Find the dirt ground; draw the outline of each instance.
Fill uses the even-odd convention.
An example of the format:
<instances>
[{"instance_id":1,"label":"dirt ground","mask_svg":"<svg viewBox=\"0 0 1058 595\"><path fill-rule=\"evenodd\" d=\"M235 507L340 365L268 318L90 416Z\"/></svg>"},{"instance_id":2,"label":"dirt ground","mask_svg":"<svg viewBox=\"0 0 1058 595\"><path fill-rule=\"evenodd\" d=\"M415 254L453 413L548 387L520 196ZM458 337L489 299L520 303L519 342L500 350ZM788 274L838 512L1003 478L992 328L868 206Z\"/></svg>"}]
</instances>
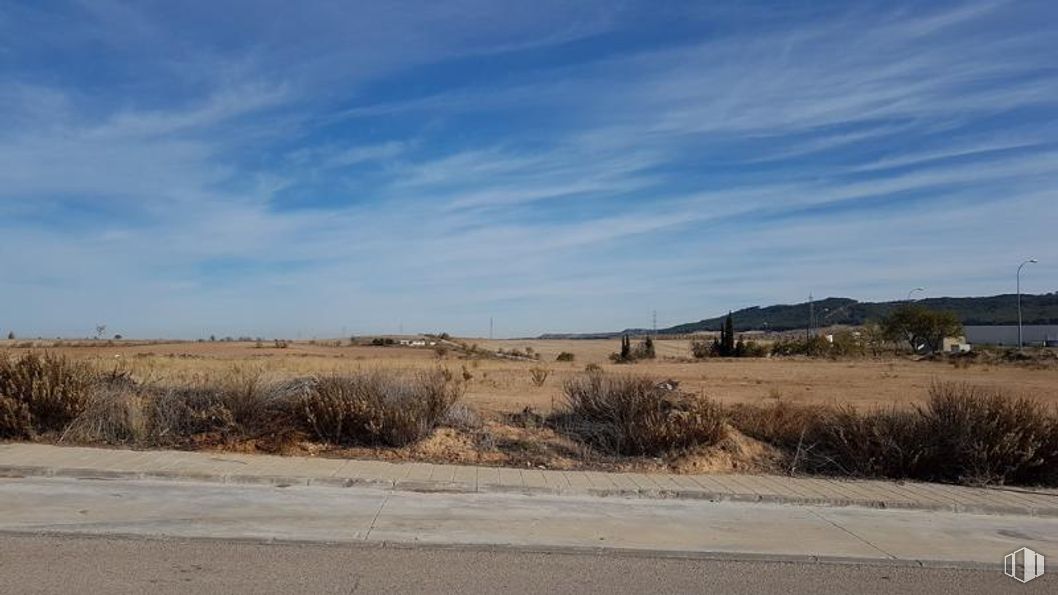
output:
<instances>
[{"instance_id":1,"label":"dirt ground","mask_svg":"<svg viewBox=\"0 0 1058 595\"><path fill-rule=\"evenodd\" d=\"M235 366L258 367L275 376L299 376L373 368L426 368L440 365L467 379L466 403L484 414L494 416L519 412L528 407L545 414L562 402L562 384L569 376L582 372L588 363L613 372L639 374L678 381L681 389L699 393L726 403L766 403L779 399L799 403L837 403L866 407L910 404L923 400L931 382L953 381L998 388L1058 403L1058 365L1040 368L1007 364L972 364L961 368L948 363L897 358L838 361L779 358L691 360L688 340L657 340L658 360L616 366L608 361L608 355L619 348L617 340L468 340L464 341L491 350L532 349L541 355L538 362L489 359L463 359L453 350L441 358L432 348L353 346L337 341L296 342L281 350L271 342L185 342L151 343L129 341L64 343L39 342L34 346L103 364L129 368L143 381L180 382ZM530 370L535 367L550 370L542 386L535 385ZM14 343L0 341L0 346L17 351L28 348L24 342ZM564 351L575 354L574 362L555 362L556 355Z\"/></svg>"}]
</instances>

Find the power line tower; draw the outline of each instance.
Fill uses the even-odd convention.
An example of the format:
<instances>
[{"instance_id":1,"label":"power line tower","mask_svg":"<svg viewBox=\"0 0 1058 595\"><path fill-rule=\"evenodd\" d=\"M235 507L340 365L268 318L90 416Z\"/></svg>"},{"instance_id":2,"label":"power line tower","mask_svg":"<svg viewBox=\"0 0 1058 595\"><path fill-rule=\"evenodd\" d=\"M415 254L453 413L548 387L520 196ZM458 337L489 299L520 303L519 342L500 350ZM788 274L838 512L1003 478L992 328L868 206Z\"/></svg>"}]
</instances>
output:
<instances>
[{"instance_id":1,"label":"power line tower","mask_svg":"<svg viewBox=\"0 0 1058 595\"><path fill-rule=\"evenodd\" d=\"M657 334L657 311L653 309L652 314L652 321L653 335L656 336Z\"/></svg>"},{"instance_id":2,"label":"power line tower","mask_svg":"<svg viewBox=\"0 0 1058 595\"><path fill-rule=\"evenodd\" d=\"M493 339L494 327L493 317L490 316L489 323L489 339L491 340Z\"/></svg>"}]
</instances>

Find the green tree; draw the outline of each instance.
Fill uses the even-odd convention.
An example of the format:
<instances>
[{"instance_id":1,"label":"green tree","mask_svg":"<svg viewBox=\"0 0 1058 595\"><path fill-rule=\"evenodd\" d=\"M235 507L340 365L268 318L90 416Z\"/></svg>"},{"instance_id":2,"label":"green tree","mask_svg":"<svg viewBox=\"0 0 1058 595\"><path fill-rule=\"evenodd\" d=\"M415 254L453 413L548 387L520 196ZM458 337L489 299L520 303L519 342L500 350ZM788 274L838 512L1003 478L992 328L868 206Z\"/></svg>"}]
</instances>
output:
<instances>
[{"instance_id":1,"label":"green tree","mask_svg":"<svg viewBox=\"0 0 1058 595\"><path fill-rule=\"evenodd\" d=\"M737 356L737 352L733 326L733 318L731 313L729 312L721 329L721 333L719 339L715 339L712 348L712 355L720 357L733 357Z\"/></svg>"},{"instance_id":2,"label":"green tree","mask_svg":"<svg viewBox=\"0 0 1058 595\"><path fill-rule=\"evenodd\" d=\"M918 304L908 304L899 307L881 321L881 325L884 336L889 340L896 342L906 342L915 353L929 353L937 351L942 348L944 338L963 335L963 325L953 312L931 310Z\"/></svg>"},{"instance_id":3,"label":"green tree","mask_svg":"<svg viewBox=\"0 0 1058 595\"><path fill-rule=\"evenodd\" d=\"M877 321L869 321L861 328L861 333L865 347L870 350L872 355L877 356L887 349L889 341L883 328Z\"/></svg>"},{"instance_id":4,"label":"green tree","mask_svg":"<svg viewBox=\"0 0 1058 595\"><path fill-rule=\"evenodd\" d=\"M656 355L654 343L651 337L647 336L641 345L639 351L639 357L643 359L655 359Z\"/></svg>"}]
</instances>

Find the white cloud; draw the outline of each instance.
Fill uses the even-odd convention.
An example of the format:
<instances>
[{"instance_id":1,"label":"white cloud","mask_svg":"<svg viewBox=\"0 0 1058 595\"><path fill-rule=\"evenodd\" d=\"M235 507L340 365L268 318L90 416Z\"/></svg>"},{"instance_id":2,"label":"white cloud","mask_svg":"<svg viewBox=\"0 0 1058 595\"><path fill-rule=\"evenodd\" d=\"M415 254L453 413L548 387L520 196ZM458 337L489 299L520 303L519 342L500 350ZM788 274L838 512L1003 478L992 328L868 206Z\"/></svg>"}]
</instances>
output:
<instances>
[{"instance_id":1,"label":"white cloud","mask_svg":"<svg viewBox=\"0 0 1058 595\"><path fill-rule=\"evenodd\" d=\"M1014 255L1058 253L1053 231L1058 173L1053 120L1058 83L1042 49L1055 46L1032 27L987 29L987 23L1013 19L1004 3L978 4L924 15L852 13L747 35L736 27L703 42L611 53L561 66L545 61L512 74L451 85L435 84L417 68L451 59L501 58L629 27L618 10L537 7L513 14L476 2L466 12L439 5L415 14L383 6L350 26L324 6L304 17L259 20L255 11L243 25L256 42L230 52L205 44L180 62L144 55L142 63L158 65L174 95L97 98L78 87L0 77L0 162L0 251L10 256L0 288L22 326L47 334L76 333L102 321L127 334L279 335L390 331L402 320L408 329L478 332L491 311L502 315L504 334L623 328L655 306L676 323L735 307L797 299L808 293L882 299L910 284L950 293L1004 292L1007 263ZM153 36L167 50L182 44L151 10L97 4L92 8L137 25L121 35L96 22L84 35L125 49ZM329 199L287 204L291 192L325 194ZM376 91L403 80L416 92ZM1037 269L1052 280L1058 263ZM210 32L188 31L197 42Z\"/></svg>"}]
</instances>

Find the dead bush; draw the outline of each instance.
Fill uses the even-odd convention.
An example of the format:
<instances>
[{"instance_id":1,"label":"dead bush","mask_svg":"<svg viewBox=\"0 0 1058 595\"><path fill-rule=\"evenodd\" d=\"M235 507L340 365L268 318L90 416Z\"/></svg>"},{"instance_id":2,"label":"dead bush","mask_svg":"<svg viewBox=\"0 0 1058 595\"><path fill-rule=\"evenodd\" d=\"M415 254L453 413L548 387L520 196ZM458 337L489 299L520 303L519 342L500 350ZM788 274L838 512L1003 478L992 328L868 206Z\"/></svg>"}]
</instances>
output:
<instances>
[{"instance_id":1,"label":"dead bush","mask_svg":"<svg viewBox=\"0 0 1058 595\"><path fill-rule=\"evenodd\" d=\"M225 407L221 395L214 389L207 387L182 387L155 391L148 404L148 415L150 430L147 440L151 445L162 446L179 446L189 443L193 437L206 434L214 435L222 439L233 437L237 434L236 420L229 409Z\"/></svg>"},{"instance_id":2,"label":"dead bush","mask_svg":"<svg viewBox=\"0 0 1058 595\"><path fill-rule=\"evenodd\" d=\"M825 408L820 406L793 405L786 401L780 400L773 405L763 406L737 404L729 408L729 416L732 423L745 435L783 447L795 447L802 441L808 429L822 414Z\"/></svg>"},{"instance_id":3,"label":"dead bush","mask_svg":"<svg viewBox=\"0 0 1058 595\"><path fill-rule=\"evenodd\" d=\"M928 445L921 419L917 412L897 409L878 410L862 414L849 407L825 408L806 437L799 452L795 452L792 468L802 468L811 472L845 476L903 478L920 478L923 470L923 461L928 451Z\"/></svg>"},{"instance_id":4,"label":"dead bush","mask_svg":"<svg viewBox=\"0 0 1058 595\"><path fill-rule=\"evenodd\" d=\"M929 403L920 410L924 427L923 432L929 439L930 446L926 479L967 483L1053 483L1058 473L1058 415L1040 403L1026 398L1013 398L998 391L960 384L943 383L931 386Z\"/></svg>"},{"instance_id":5,"label":"dead bush","mask_svg":"<svg viewBox=\"0 0 1058 595\"><path fill-rule=\"evenodd\" d=\"M531 382L537 387L542 387L545 383L551 372L548 368L540 366L534 366L529 370Z\"/></svg>"},{"instance_id":6,"label":"dead bush","mask_svg":"<svg viewBox=\"0 0 1058 595\"><path fill-rule=\"evenodd\" d=\"M414 374L376 371L343 376L335 375L318 379L311 392L301 399L301 408L304 421L320 439L336 444L381 444L391 446L402 446L424 438L443 420L451 407L461 395L462 386L439 370Z\"/></svg>"},{"instance_id":7,"label":"dead bush","mask_svg":"<svg viewBox=\"0 0 1058 595\"><path fill-rule=\"evenodd\" d=\"M94 392L90 398L84 411L73 420L61 437L61 441L70 441L78 443L101 443L117 445L136 445L146 443L151 430L148 412L151 396L131 387L116 386L112 387L103 386Z\"/></svg>"},{"instance_id":8,"label":"dead bush","mask_svg":"<svg viewBox=\"0 0 1058 595\"><path fill-rule=\"evenodd\" d=\"M262 427L271 425L274 418L279 417L290 410L285 401L284 385L276 385L267 381L261 368L254 366L236 366L208 380L203 388L216 392L218 403L228 411L241 433L252 436L256 434Z\"/></svg>"},{"instance_id":9,"label":"dead bush","mask_svg":"<svg viewBox=\"0 0 1058 595\"><path fill-rule=\"evenodd\" d=\"M461 403L454 403L448 410L439 425L441 425L464 431L468 431L480 429L484 424L479 414L469 407Z\"/></svg>"},{"instance_id":10,"label":"dead bush","mask_svg":"<svg viewBox=\"0 0 1058 595\"><path fill-rule=\"evenodd\" d=\"M734 426L747 435L779 447L788 454L790 470L847 476L864 476L902 478L915 476L924 454L925 443L922 439L918 413L913 411L881 410L861 413L851 408L813 405L792 405L781 401L771 406L738 405L732 408L731 419Z\"/></svg>"},{"instance_id":11,"label":"dead bush","mask_svg":"<svg viewBox=\"0 0 1058 595\"><path fill-rule=\"evenodd\" d=\"M34 432L33 419L26 402L0 394L0 438L22 438L31 436Z\"/></svg>"},{"instance_id":12,"label":"dead bush","mask_svg":"<svg viewBox=\"0 0 1058 595\"><path fill-rule=\"evenodd\" d=\"M31 438L38 434L50 432L60 432L74 419L84 411L97 376L96 372L86 364L48 353L28 352L17 358L0 355L0 437Z\"/></svg>"},{"instance_id":13,"label":"dead bush","mask_svg":"<svg viewBox=\"0 0 1058 595\"><path fill-rule=\"evenodd\" d=\"M783 449L789 455L791 469L833 475L916 479L967 484L1058 484L1058 413L1031 399L1010 397L999 391L958 384L937 384L931 387L927 404L911 409L883 409L861 412L848 407L792 406L782 403L770 407L736 406L732 411L732 423L744 433Z\"/></svg>"},{"instance_id":14,"label":"dead bush","mask_svg":"<svg viewBox=\"0 0 1058 595\"><path fill-rule=\"evenodd\" d=\"M528 429L532 429L542 427L545 422L545 417L536 411L531 406L527 406L520 412L506 415L506 421L510 424L516 427Z\"/></svg>"},{"instance_id":15,"label":"dead bush","mask_svg":"<svg viewBox=\"0 0 1058 595\"><path fill-rule=\"evenodd\" d=\"M638 376L615 376L594 373L572 378L565 383L565 406L555 416L554 421L559 428L592 445L608 452L626 455L657 455L680 449L715 444L725 436L725 417L719 405L711 401L663 387L650 378Z\"/></svg>"}]
</instances>

